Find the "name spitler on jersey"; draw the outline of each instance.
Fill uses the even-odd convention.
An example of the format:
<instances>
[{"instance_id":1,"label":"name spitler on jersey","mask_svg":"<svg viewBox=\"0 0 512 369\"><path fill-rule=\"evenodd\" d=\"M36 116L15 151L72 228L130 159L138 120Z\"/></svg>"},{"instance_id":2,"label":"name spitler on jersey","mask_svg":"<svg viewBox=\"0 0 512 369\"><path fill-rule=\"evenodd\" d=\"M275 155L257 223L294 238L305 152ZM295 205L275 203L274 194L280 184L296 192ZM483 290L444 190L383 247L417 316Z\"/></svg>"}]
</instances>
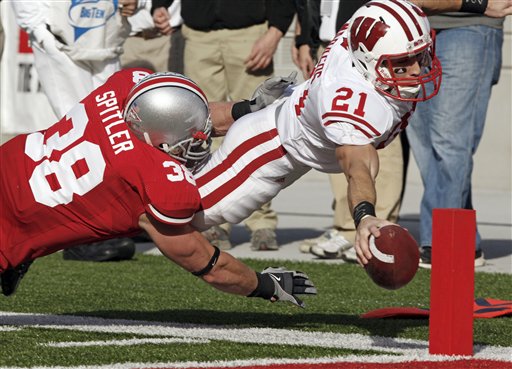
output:
<instances>
[{"instance_id":1,"label":"name spitler on jersey","mask_svg":"<svg viewBox=\"0 0 512 369\"><path fill-rule=\"evenodd\" d=\"M0 255L0 268L4 269L76 244L92 242L116 236L129 237L139 233L139 217L146 212L160 222L171 225L181 225L189 223L200 206L201 200L193 177L185 167L167 154L135 138L122 118L122 107L130 91L140 76L141 69L128 69L116 73L105 83L76 105L58 122L45 130L15 137L0 147L0 158L2 162L0 202L1 225L0 242L3 246ZM19 173L15 177L8 173Z\"/></svg>"}]
</instances>

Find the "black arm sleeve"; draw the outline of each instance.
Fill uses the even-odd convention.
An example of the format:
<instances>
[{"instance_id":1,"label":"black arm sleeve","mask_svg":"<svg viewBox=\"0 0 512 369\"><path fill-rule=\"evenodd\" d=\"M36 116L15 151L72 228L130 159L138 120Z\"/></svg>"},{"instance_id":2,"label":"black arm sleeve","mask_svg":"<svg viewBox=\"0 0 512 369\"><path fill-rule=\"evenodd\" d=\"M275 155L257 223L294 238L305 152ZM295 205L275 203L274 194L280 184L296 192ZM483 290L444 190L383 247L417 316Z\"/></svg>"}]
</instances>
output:
<instances>
[{"instance_id":1,"label":"black arm sleeve","mask_svg":"<svg viewBox=\"0 0 512 369\"><path fill-rule=\"evenodd\" d=\"M284 35L287 31L291 24L296 11L294 0L266 0L266 10L268 23L269 27L273 26L280 30Z\"/></svg>"},{"instance_id":2,"label":"black arm sleeve","mask_svg":"<svg viewBox=\"0 0 512 369\"><path fill-rule=\"evenodd\" d=\"M319 35L320 21L320 0L296 0L297 14L298 21L301 27L301 31L300 35L296 35L295 44L297 48L304 44L308 44L312 50L316 50L320 43Z\"/></svg>"},{"instance_id":3,"label":"black arm sleeve","mask_svg":"<svg viewBox=\"0 0 512 369\"><path fill-rule=\"evenodd\" d=\"M168 8L173 2L173 0L154 0L152 1L151 14L153 14L155 9L158 8L163 7Z\"/></svg>"}]
</instances>

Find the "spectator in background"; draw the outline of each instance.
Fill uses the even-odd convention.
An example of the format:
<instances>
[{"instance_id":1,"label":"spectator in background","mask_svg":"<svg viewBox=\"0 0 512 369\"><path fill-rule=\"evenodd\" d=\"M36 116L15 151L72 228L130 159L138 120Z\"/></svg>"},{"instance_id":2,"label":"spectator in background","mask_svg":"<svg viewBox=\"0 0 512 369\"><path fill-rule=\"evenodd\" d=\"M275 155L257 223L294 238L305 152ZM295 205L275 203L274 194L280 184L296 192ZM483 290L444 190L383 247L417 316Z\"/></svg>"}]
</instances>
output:
<instances>
[{"instance_id":1,"label":"spectator in background","mask_svg":"<svg viewBox=\"0 0 512 369\"><path fill-rule=\"evenodd\" d=\"M436 45L436 52L443 66L443 81L438 95L424 104L419 104L407 130L412 150L422 177L424 188L420 212L420 225L421 267L430 268L431 264L432 229L432 209L437 208L457 208L472 209L471 181L473 165L473 157L482 136L492 87L498 80L502 63L503 24L504 18L494 18L466 13L448 13L430 17L430 22L437 32ZM481 238L477 229L476 238L475 266L484 265L485 261L481 246Z\"/></svg>"},{"instance_id":2,"label":"spectator in background","mask_svg":"<svg viewBox=\"0 0 512 369\"><path fill-rule=\"evenodd\" d=\"M175 14L171 21L173 26L169 25L170 33L163 33L156 27L151 15L152 1L148 0L145 6L128 19L131 26L131 33L124 43L123 47L124 51L121 57L122 68L139 67L150 69L156 72L162 72L167 71L180 72L170 69L171 47L176 47L172 44L171 35L181 27L182 21L180 14L180 1L175 1L172 5L169 10L164 8L166 13ZM182 64L183 53L181 52L179 56L182 59L173 64Z\"/></svg>"},{"instance_id":3,"label":"spectator in background","mask_svg":"<svg viewBox=\"0 0 512 369\"><path fill-rule=\"evenodd\" d=\"M366 0L350 1L346 2L338 0L316 0L310 1L296 0L298 19L296 33L296 40L292 50L292 58L294 62L301 70L305 79L309 78L314 66L331 40L335 37L336 33L358 8L365 4ZM351 261L356 261L357 257L353 247L356 231L350 210L347 195L347 179L343 173L328 174L334 198L333 205L334 214L333 227L317 238L303 240L299 245L300 251L313 254L321 258L341 258ZM401 140L393 140L386 148L377 151L380 165L379 174L376 180L377 201L376 206L377 217L396 223L398 219L404 180L404 165Z\"/></svg>"},{"instance_id":4,"label":"spectator in background","mask_svg":"<svg viewBox=\"0 0 512 369\"><path fill-rule=\"evenodd\" d=\"M182 0L183 34L185 40L184 61L184 73L198 83L211 101L238 100L248 98L259 84L273 75L273 56L280 40L286 32L293 19L294 9L292 0L276 0L272 1L258 0L249 1L231 0ZM275 231L277 224L277 216L268 203L247 218L244 222L251 232L251 249L256 250L274 250L278 248ZM228 223L221 226L215 226L203 233L214 245L222 249L232 248L229 237L231 227ZM165 0L154 0L153 4L155 24L159 27L156 17L156 10L162 7L167 8L173 1ZM214 143L214 149L219 147L221 140ZM160 28L163 33L165 28Z\"/></svg>"},{"instance_id":5,"label":"spectator in background","mask_svg":"<svg viewBox=\"0 0 512 369\"><path fill-rule=\"evenodd\" d=\"M105 82L109 76L120 69L120 57L123 43L130 33L130 26L126 17L133 15L139 6L143 5L145 1L129 0L120 0L116 2L77 3L70 1L15 1L11 3L14 10L17 22L29 35L34 55L34 62L42 88L57 118L62 117L79 101ZM135 251L135 243L129 237L76 246L64 251L64 259L100 261L130 259Z\"/></svg>"}]
</instances>

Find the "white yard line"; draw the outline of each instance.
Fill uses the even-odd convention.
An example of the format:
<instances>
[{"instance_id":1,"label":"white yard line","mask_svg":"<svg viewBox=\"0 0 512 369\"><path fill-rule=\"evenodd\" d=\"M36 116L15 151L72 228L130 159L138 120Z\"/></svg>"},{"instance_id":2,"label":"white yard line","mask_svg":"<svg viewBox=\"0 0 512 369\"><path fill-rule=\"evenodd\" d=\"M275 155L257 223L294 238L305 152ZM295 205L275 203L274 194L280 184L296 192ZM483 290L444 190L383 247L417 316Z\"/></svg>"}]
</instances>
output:
<instances>
[{"instance_id":1,"label":"white yard line","mask_svg":"<svg viewBox=\"0 0 512 369\"><path fill-rule=\"evenodd\" d=\"M298 330L263 328L232 328L223 326L200 325L147 321L136 321L120 319L107 319L81 316L33 314L5 312L0 312L3 329L26 328L53 329L89 332L118 333L165 337L168 339L197 340L202 343L207 341L216 340L243 343L254 343L337 348L359 350L375 350L383 354L365 356L353 355L334 358L285 360L265 359L208 363L136 363L109 365L94 368L120 368L169 367L184 368L194 366L198 367L227 366L250 366L267 364L349 362L387 362L459 360L464 357L431 355L428 352L428 342L409 339L324 332L306 332ZM474 345L475 354L470 358L512 362L512 348ZM93 368L91 367L81 366L76 368ZM140 339L140 344L144 344L144 339ZM115 340L110 340L110 345ZM128 341L120 340L116 342Z\"/></svg>"}]
</instances>

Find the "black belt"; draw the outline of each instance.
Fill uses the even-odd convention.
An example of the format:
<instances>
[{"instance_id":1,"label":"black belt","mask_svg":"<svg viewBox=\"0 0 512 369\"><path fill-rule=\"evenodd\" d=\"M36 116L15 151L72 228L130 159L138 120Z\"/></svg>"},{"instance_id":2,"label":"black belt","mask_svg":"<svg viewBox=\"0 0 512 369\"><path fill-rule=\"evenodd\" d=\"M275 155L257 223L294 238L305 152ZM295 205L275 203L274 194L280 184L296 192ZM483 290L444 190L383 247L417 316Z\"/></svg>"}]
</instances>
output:
<instances>
[{"instance_id":1,"label":"black belt","mask_svg":"<svg viewBox=\"0 0 512 369\"><path fill-rule=\"evenodd\" d=\"M140 37L145 39L145 40L149 39L153 39L162 36L162 35L157 28L152 28L148 29L145 29L133 35L133 37Z\"/></svg>"}]
</instances>

